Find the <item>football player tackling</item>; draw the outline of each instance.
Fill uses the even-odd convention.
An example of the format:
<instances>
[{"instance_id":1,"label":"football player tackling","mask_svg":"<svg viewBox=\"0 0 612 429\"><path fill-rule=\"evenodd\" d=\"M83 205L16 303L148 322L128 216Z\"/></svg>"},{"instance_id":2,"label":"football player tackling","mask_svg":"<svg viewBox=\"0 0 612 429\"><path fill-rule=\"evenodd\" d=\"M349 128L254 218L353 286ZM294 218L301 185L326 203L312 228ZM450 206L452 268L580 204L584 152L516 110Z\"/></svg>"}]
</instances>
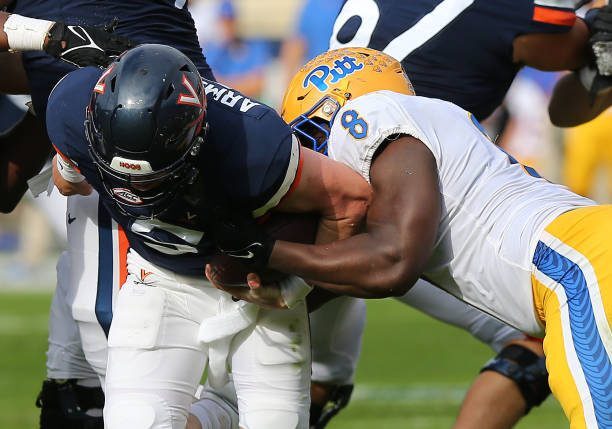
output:
<instances>
[{"instance_id":1,"label":"football player tackling","mask_svg":"<svg viewBox=\"0 0 612 429\"><path fill-rule=\"evenodd\" d=\"M106 70L83 68L68 74L51 93L47 113L48 132L58 152L54 168L55 184L62 193L71 194L85 179L97 192L112 217L123 227L130 244L127 281L119 291L108 339L108 361L105 386L104 425L109 428L184 428L187 412L203 370L208 364L208 379L214 387L225 384L230 366L238 400L239 424L243 429L304 428L308 426L310 350L306 309L301 296L295 296L295 305L289 313L248 307L215 290L203 279L204 266L214 256L214 224L217 208L237 208L259 217L275 208L287 211L312 211L351 231L364 214L370 194L369 185L353 170L307 149L301 150L289 127L268 107L251 100L226 87L201 79L196 67L183 53L165 45L143 44L118 57Z\"/></svg>"},{"instance_id":2,"label":"football player tackling","mask_svg":"<svg viewBox=\"0 0 612 429\"><path fill-rule=\"evenodd\" d=\"M374 192L364 233L323 246L267 240L249 233L255 265L265 265L314 280L319 286L339 294L370 298L404 295L420 276L463 300L530 334L543 336L551 389L562 405L573 429L612 426L612 380L610 320L612 316L610 220L612 207L598 205L538 176L532 169L520 165L491 142L473 116L461 108L444 101L415 96L399 64L389 56L366 48L349 48L325 53L308 64L296 75L285 98L283 115L306 143L327 149L329 156L352 167L372 184ZM230 254L239 248L230 242L219 244ZM397 67L379 67L394 62ZM406 79L403 87L397 80Z\"/></svg>"}]
</instances>

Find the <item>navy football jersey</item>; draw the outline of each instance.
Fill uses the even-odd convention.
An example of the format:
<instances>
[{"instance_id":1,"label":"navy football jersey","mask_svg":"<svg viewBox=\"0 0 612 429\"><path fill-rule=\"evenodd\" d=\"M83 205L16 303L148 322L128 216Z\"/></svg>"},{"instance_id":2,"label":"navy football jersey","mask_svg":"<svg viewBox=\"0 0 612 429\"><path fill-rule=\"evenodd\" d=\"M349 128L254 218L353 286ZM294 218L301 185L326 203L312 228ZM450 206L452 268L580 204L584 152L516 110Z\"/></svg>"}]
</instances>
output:
<instances>
[{"instance_id":1,"label":"navy football jersey","mask_svg":"<svg viewBox=\"0 0 612 429\"><path fill-rule=\"evenodd\" d=\"M443 99L454 103L471 112L479 119L484 119L500 104L520 66L513 62L513 41L519 35L533 33L552 33L569 31L576 19L574 11L575 0L412 0L408 1L388 0L347 0L336 21L330 43L330 48L335 49L347 46L362 46L384 51L401 62L418 95Z\"/></svg>"},{"instance_id":2,"label":"navy football jersey","mask_svg":"<svg viewBox=\"0 0 612 429\"><path fill-rule=\"evenodd\" d=\"M187 0L17 0L12 7L12 12L31 17L64 22L68 24L94 26L106 25L115 18L119 19L116 32L138 43L157 43L169 45L179 50L189 57L196 66L202 76L208 79L214 79L210 68L206 62L199 44L193 20L187 8ZM48 96L55 84L67 73L76 68L72 65L40 52L28 52L23 54L24 67L28 76L35 111L44 120Z\"/></svg>"},{"instance_id":3,"label":"navy football jersey","mask_svg":"<svg viewBox=\"0 0 612 429\"><path fill-rule=\"evenodd\" d=\"M250 211L256 217L262 216L285 196L298 176L299 164L299 146L290 129L273 109L245 97L236 91L211 81L203 81L207 97L207 119L210 128L199 156L200 177L159 218L144 220L128 217L119 210L103 187L99 174L88 153L88 144L84 129L85 111L94 87L103 72L97 68L89 67L70 72L54 89L49 99L47 114L47 126L49 135L58 152L75 164L88 181L98 192L106 208L125 231L131 247L146 259L159 266L184 275L203 276L205 264L215 248L207 235L209 208L220 194L225 203L237 210Z\"/></svg>"}]
</instances>

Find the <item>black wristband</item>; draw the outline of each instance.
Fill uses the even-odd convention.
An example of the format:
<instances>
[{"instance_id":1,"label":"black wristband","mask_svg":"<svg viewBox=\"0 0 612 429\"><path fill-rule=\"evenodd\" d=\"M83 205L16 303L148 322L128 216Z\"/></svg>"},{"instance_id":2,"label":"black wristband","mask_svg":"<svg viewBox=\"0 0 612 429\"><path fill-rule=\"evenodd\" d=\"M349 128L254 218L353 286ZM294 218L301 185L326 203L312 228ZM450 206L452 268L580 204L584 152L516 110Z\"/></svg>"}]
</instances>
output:
<instances>
[{"instance_id":1,"label":"black wristband","mask_svg":"<svg viewBox=\"0 0 612 429\"><path fill-rule=\"evenodd\" d=\"M56 22L51 28L48 33L49 40L45 46L44 51L53 56L59 58L63 50L62 43L64 39L65 34L66 30L66 25L60 22Z\"/></svg>"}]
</instances>

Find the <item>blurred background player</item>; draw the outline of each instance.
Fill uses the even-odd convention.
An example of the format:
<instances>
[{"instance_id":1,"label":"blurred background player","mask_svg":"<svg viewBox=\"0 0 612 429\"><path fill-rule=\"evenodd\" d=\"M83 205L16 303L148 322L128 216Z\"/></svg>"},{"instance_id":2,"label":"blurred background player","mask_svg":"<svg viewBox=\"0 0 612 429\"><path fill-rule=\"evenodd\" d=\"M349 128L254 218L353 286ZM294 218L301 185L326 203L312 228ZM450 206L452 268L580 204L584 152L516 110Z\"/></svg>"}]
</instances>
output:
<instances>
[{"instance_id":1,"label":"blurred background player","mask_svg":"<svg viewBox=\"0 0 612 429\"><path fill-rule=\"evenodd\" d=\"M480 0L449 1L430 0L422 4L413 2L400 4L389 0L347 0L336 21L329 49L352 46L360 46L378 49L399 60L410 75L416 92L424 96L448 100L471 111L479 120L485 119L500 104L518 70L525 65L544 70L574 70L586 65L589 52L589 29L583 20L576 17L574 9L577 1L522 0L491 3Z\"/></svg>"},{"instance_id":2,"label":"blurred background player","mask_svg":"<svg viewBox=\"0 0 612 429\"><path fill-rule=\"evenodd\" d=\"M612 147L609 142L612 137L612 109L607 109L598 117L591 121L573 128L567 129L564 134L564 140L565 156L563 166L563 181L573 192L602 201L609 202L612 191Z\"/></svg>"},{"instance_id":3,"label":"blurred background player","mask_svg":"<svg viewBox=\"0 0 612 429\"><path fill-rule=\"evenodd\" d=\"M612 49L612 7L607 0L596 0L591 3L587 1L580 2L581 4L590 3L579 10L585 15L584 20L589 28L591 35L589 42L590 48L588 64L575 71L564 76L557 82L549 107L549 115L554 124L561 127L572 127L592 120L608 108L612 103L612 63L610 56Z\"/></svg>"},{"instance_id":4,"label":"blurred background player","mask_svg":"<svg viewBox=\"0 0 612 429\"><path fill-rule=\"evenodd\" d=\"M219 10L217 14L218 20L216 24L219 30L218 36L209 43L204 46L207 56L207 61L215 72L217 80L222 83L234 88L252 98L261 98L265 80L264 70L272 58L271 46L268 41L242 37L238 35L235 5L231 0L223 0L219 6Z\"/></svg>"},{"instance_id":5,"label":"blurred background player","mask_svg":"<svg viewBox=\"0 0 612 429\"><path fill-rule=\"evenodd\" d=\"M296 71L305 63L316 56L328 50L334 22L342 5L342 0L305 0L302 5L293 28L293 33L283 42L280 54L280 59L283 66L284 80L287 84Z\"/></svg>"}]
</instances>

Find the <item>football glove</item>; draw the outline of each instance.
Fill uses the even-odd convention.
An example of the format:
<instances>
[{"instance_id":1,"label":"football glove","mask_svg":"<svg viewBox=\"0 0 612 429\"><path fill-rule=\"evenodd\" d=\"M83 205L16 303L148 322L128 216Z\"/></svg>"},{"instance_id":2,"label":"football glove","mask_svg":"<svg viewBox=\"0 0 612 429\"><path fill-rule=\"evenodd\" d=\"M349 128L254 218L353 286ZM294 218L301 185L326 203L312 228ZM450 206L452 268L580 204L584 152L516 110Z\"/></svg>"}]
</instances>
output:
<instances>
[{"instance_id":1,"label":"football glove","mask_svg":"<svg viewBox=\"0 0 612 429\"><path fill-rule=\"evenodd\" d=\"M595 103L598 96L601 92L607 90L612 87L612 76L605 76L600 74L594 64L590 66L586 66L576 71L578 78L584 87L588 92L591 104Z\"/></svg>"},{"instance_id":2,"label":"football glove","mask_svg":"<svg viewBox=\"0 0 612 429\"><path fill-rule=\"evenodd\" d=\"M55 23L49 31L49 39L44 49L48 54L80 67L92 66L105 67L124 51L134 47L135 43L128 39L114 33L118 20L114 19L111 23L103 27L91 27L65 24L60 22Z\"/></svg>"},{"instance_id":3,"label":"football glove","mask_svg":"<svg viewBox=\"0 0 612 429\"><path fill-rule=\"evenodd\" d=\"M214 211L213 221L210 229L212 238L216 246L222 253L256 269L264 268L267 266L275 241L265 233L262 227L258 225L252 217L238 214L235 212L231 212L218 206Z\"/></svg>"},{"instance_id":4,"label":"football glove","mask_svg":"<svg viewBox=\"0 0 612 429\"><path fill-rule=\"evenodd\" d=\"M591 32L591 36L589 43L594 59L595 64L599 75L604 76L612 76L612 5L608 5L601 8L591 9L584 18Z\"/></svg>"}]
</instances>

